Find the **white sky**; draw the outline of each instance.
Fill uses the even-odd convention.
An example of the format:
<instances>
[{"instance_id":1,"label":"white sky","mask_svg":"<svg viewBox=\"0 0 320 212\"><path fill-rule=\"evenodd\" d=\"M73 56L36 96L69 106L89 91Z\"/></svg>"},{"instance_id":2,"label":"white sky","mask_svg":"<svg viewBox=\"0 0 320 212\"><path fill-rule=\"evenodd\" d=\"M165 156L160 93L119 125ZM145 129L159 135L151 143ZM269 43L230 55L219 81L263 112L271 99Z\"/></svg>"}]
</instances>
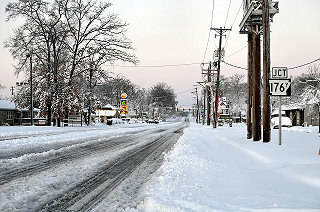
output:
<instances>
[{"instance_id":1,"label":"white sky","mask_svg":"<svg viewBox=\"0 0 320 212\"><path fill-rule=\"evenodd\" d=\"M113 3L110 12L118 13L121 19L127 21L130 25L128 29L127 36L131 39L136 50L136 55L140 61L140 65L154 65L199 63L203 61L210 25L212 5L212 0L109 0ZM274 21L271 25L271 66L284 66L291 67L311 61L320 57L320 30L319 26L320 16L320 1L314 0L279 0L280 13L275 15ZM148 88L158 82L165 82L173 87L178 95L179 105L191 105L194 101L190 92L196 82L201 80L201 71L199 65L157 68L125 68L116 66L110 69L116 73L121 73L139 86ZM247 61L247 51L245 47L247 43L247 36L239 33L239 24L243 15L242 7L236 21L235 18L242 2L241 0L231 0L230 12L225 27L229 28L235 20L228 42L225 61L239 66L246 67ZM12 66L14 62L7 49L3 49L3 43L0 48L0 84L11 87L18 80L14 75ZM213 16L213 27L223 27L225 22L229 3L229 0L215 0ZM4 6L11 0L0 0L0 15L1 43L11 35L13 28L18 25L14 22L5 23ZM214 37L214 32L212 31L205 62L209 61L218 43L218 38ZM246 76L246 71L222 65L221 74L229 76L239 72ZM296 75L305 72L307 68L292 70L292 74ZM3 92L9 92L9 87L7 87ZM120 62L119 65L131 65ZM243 48L239 53L232 54Z\"/></svg>"}]
</instances>

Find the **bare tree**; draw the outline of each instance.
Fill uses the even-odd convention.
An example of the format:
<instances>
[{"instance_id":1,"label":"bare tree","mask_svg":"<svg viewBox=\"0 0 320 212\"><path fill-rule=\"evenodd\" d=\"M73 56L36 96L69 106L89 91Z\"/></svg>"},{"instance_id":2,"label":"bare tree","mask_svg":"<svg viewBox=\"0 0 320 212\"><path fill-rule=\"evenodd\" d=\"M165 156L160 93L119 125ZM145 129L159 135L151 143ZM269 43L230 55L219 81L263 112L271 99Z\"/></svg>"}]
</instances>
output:
<instances>
[{"instance_id":1,"label":"bare tree","mask_svg":"<svg viewBox=\"0 0 320 212\"><path fill-rule=\"evenodd\" d=\"M149 98L151 107L156 108L160 109L158 110L168 111L167 109L171 108L171 112L175 111L176 100L176 96L172 87L168 85L165 83L157 83L157 84L150 88Z\"/></svg>"},{"instance_id":2,"label":"bare tree","mask_svg":"<svg viewBox=\"0 0 320 212\"><path fill-rule=\"evenodd\" d=\"M245 75L240 74L236 74L230 77L222 77L221 84L222 95L226 97L230 100L231 104L230 107L230 111L234 113L239 113L237 112L245 111L246 86L246 83L243 82L244 76Z\"/></svg>"},{"instance_id":3,"label":"bare tree","mask_svg":"<svg viewBox=\"0 0 320 212\"><path fill-rule=\"evenodd\" d=\"M28 70L25 64L27 54L32 54L34 59L33 63L35 80L41 83L37 85L35 94L39 95L41 112L48 111L48 122L50 125L51 115L51 110L53 110L52 117L61 121L65 114L72 110L78 112L84 108L84 100L87 95L87 89L92 90L92 75L96 80L107 79L108 75L108 71L100 67L106 63L112 63L117 60L134 63L139 62L131 51L134 50L131 43L125 36L126 28L128 24L123 22L114 14L106 14L111 4L98 2L93 0L55 0L51 3L44 0L20 0L15 3L9 3L5 11L9 13L8 20L18 17L25 18L25 23L19 29L15 31L15 35L6 42L6 47L10 48L11 53L18 63L16 70L17 73Z\"/></svg>"}]
</instances>

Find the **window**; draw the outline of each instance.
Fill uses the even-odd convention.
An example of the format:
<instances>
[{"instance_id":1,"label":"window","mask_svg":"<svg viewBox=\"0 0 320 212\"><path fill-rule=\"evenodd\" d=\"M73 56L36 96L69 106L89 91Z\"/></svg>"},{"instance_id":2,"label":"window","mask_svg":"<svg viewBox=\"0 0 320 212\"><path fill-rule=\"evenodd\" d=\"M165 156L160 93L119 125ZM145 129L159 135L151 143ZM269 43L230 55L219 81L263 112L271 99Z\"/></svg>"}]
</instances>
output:
<instances>
[{"instance_id":1,"label":"window","mask_svg":"<svg viewBox=\"0 0 320 212\"><path fill-rule=\"evenodd\" d=\"M8 111L7 114L7 120L13 120L13 112L12 111Z\"/></svg>"}]
</instances>

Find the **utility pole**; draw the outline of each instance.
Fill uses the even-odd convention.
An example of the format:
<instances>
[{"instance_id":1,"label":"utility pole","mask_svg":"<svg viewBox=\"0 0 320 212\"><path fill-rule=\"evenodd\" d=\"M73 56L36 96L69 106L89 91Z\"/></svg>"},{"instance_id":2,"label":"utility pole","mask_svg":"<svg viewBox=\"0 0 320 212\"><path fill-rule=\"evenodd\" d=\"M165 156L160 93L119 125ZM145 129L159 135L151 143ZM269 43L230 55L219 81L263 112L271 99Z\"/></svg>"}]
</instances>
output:
<instances>
[{"instance_id":1,"label":"utility pole","mask_svg":"<svg viewBox=\"0 0 320 212\"><path fill-rule=\"evenodd\" d=\"M270 73L270 31L269 4L269 0L263 0L262 3L262 12L263 40L263 86L264 90L263 95L263 142L270 142L271 136L271 130L270 126L271 122L270 101L270 93L269 95L270 87L269 83Z\"/></svg>"},{"instance_id":2,"label":"utility pole","mask_svg":"<svg viewBox=\"0 0 320 212\"><path fill-rule=\"evenodd\" d=\"M90 68L89 81L89 86L90 92L89 101L88 116L88 127L91 123L91 106L92 90L92 81L93 73L93 69L92 64Z\"/></svg>"},{"instance_id":3,"label":"utility pole","mask_svg":"<svg viewBox=\"0 0 320 212\"><path fill-rule=\"evenodd\" d=\"M211 63L210 61L208 71L207 76L208 74L207 78L208 86L205 87L207 87L206 92L207 90L207 125L210 126L210 122L211 102L210 88L209 85L210 87L211 77Z\"/></svg>"},{"instance_id":4,"label":"utility pole","mask_svg":"<svg viewBox=\"0 0 320 212\"><path fill-rule=\"evenodd\" d=\"M202 117L202 121L202 125L204 125L205 119L205 97L206 93L205 89L206 90L204 85L201 84L206 83L204 82L196 82L201 86L202 86L203 90L203 97L201 97L203 100L203 116L202 116L201 115L200 108L199 109L199 124L201 121L201 116Z\"/></svg>"},{"instance_id":5,"label":"utility pole","mask_svg":"<svg viewBox=\"0 0 320 212\"><path fill-rule=\"evenodd\" d=\"M200 113L199 109L199 105L198 96L197 87L195 88L196 100L197 107L196 110L196 123L199 123L200 122L199 115L199 111Z\"/></svg>"},{"instance_id":6,"label":"utility pole","mask_svg":"<svg viewBox=\"0 0 320 212\"><path fill-rule=\"evenodd\" d=\"M33 79L32 74L32 55L31 51L28 55L27 53L27 57L31 58L30 59L30 107L31 105L30 109L31 123L31 127L33 124L33 109L34 111L33 106L33 88L32 77Z\"/></svg>"},{"instance_id":7,"label":"utility pole","mask_svg":"<svg viewBox=\"0 0 320 212\"><path fill-rule=\"evenodd\" d=\"M257 25L253 27L255 28L255 29L253 33L253 141L257 141L261 140L261 95L260 91L261 79L261 62L260 37L259 26Z\"/></svg>"},{"instance_id":8,"label":"utility pole","mask_svg":"<svg viewBox=\"0 0 320 212\"><path fill-rule=\"evenodd\" d=\"M211 30L214 30L219 34L214 37L218 36L220 37L219 41L218 58L217 76L216 87L215 103L214 118L214 128L218 127L217 126L217 122L218 108L219 100L220 78L221 60L222 36L226 36L222 34L232 29L228 29L220 27L221 28L211 28Z\"/></svg>"},{"instance_id":9,"label":"utility pole","mask_svg":"<svg viewBox=\"0 0 320 212\"><path fill-rule=\"evenodd\" d=\"M263 66L264 70L264 92L263 96L264 102L263 116L264 126L264 135L263 142L270 142L270 101L269 92L270 52L270 34L269 21L272 20L275 14L279 13L278 1L261 0L259 1L245 1L243 18L239 25L240 29L240 34L248 34L248 85L250 81L251 61L251 41L250 34L252 34L252 54L253 84L252 117L253 115L252 132L253 140L257 141L261 140L261 95L260 91L261 79L261 67L260 37L260 33L264 31L264 39L263 43L264 51L264 62ZM248 119L250 115L250 100L251 98L250 87L248 87ZM251 129L250 120L247 121L247 129L248 131L247 138L251 138Z\"/></svg>"},{"instance_id":10,"label":"utility pole","mask_svg":"<svg viewBox=\"0 0 320 212\"><path fill-rule=\"evenodd\" d=\"M13 85L10 89L13 97L14 94L14 89Z\"/></svg>"},{"instance_id":11,"label":"utility pole","mask_svg":"<svg viewBox=\"0 0 320 212\"><path fill-rule=\"evenodd\" d=\"M199 113L200 113L199 109L199 105L198 94L197 87L195 87L195 92L191 92L191 93L196 95L196 107L194 107L193 114L194 117L195 115L196 119L196 123L200 123Z\"/></svg>"},{"instance_id":12,"label":"utility pole","mask_svg":"<svg viewBox=\"0 0 320 212\"><path fill-rule=\"evenodd\" d=\"M279 145L283 144L282 143L282 113L281 104L282 104L281 100L281 96L279 96Z\"/></svg>"},{"instance_id":13,"label":"utility pole","mask_svg":"<svg viewBox=\"0 0 320 212\"><path fill-rule=\"evenodd\" d=\"M248 34L248 77L247 75L248 83L248 88L247 107L247 139L251 139L252 137L252 104L253 90L252 86L253 82L253 44L253 38L252 34Z\"/></svg>"},{"instance_id":14,"label":"utility pole","mask_svg":"<svg viewBox=\"0 0 320 212\"><path fill-rule=\"evenodd\" d=\"M202 125L204 125L205 121L205 112L206 106L205 101L206 103L205 96L206 95L205 86L203 89L203 114Z\"/></svg>"}]
</instances>

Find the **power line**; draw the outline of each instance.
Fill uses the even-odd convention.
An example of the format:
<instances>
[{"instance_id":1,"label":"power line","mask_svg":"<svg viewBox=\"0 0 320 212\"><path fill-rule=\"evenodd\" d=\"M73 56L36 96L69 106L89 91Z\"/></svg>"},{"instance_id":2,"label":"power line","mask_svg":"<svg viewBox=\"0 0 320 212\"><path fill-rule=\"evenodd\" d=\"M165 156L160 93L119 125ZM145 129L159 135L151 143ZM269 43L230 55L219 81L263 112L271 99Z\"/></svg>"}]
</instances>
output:
<instances>
[{"instance_id":1,"label":"power line","mask_svg":"<svg viewBox=\"0 0 320 212\"><path fill-rule=\"evenodd\" d=\"M243 3L243 0L242 2L234 19L232 23L231 28L231 30L233 26L235 22L242 7ZM228 40L230 36L231 31L228 33L227 39L226 37L226 41L225 48L226 48L228 44Z\"/></svg>"},{"instance_id":2,"label":"power line","mask_svg":"<svg viewBox=\"0 0 320 212\"><path fill-rule=\"evenodd\" d=\"M288 70L291 70L303 67L311 64L317 61L320 61L320 58L318 58L314 60L304 64L288 68ZM245 68L235 65L228 63L224 61L221 61L224 63L228 65L239 69L246 70L248 69L246 68Z\"/></svg>"},{"instance_id":3,"label":"power line","mask_svg":"<svg viewBox=\"0 0 320 212\"><path fill-rule=\"evenodd\" d=\"M196 63L186 63L176 64L172 64L156 65L108 65L111 66L116 67L133 68L154 68L171 67L184 66L199 65L200 63L198 62Z\"/></svg>"},{"instance_id":4,"label":"power line","mask_svg":"<svg viewBox=\"0 0 320 212\"><path fill-rule=\"evenodd\" d=\"M213 2L211 14L210 28L209 31L207 42L204 55L203 59L203 63L204 62L207 52L208 47L211 34L211 31L213 19L214 4L214 0L213 1Z\"/></svg>"},{"instance_id":5,"label":"power line","mask_svg":"<svg viewBox=\"0 0 320 212\"><path fill-rule=\"evenodd\" d=\"M224 61L221 61L224 63L228 65L239 69L246 70L248 69L246 68L245 68L235 65L228 63Z\"/></svg>"},{"instance_id":6,"label":"power line","mask_svg":"<svg viewBox=\"0 0 320 212\"><path fill-rule=\"evenodd\" d=\"M155 65L144 65L138 66L140 65L133 66L115 65L109 65L112 66L129 68L155 68L170 67L174 67L185 66L198 65L202 63L197 62L195 63L189 63L173 64ZM288 70L290 70L300 68L311 64L315 62L320 61L320 58L318 58L314 60L304 64L288 68ZM246 68L231 64L225 61L221 61L227 65L240 69L247 70L247 68ZM224 58L226 58L230 57L241 51L247 47L247 45L243 47L230 55Z\"/></svg>"},{"instance_id":7,"label":"power line","mask_svg":"<svg viewBox=\"0 0 320 212\"><path fill-rule=\"evenodd\" d=\"M228 58L236 54L244 49L248 47L248 45L245 46L233 53L225 57L226 58Z\"/></svg>"},{"instance_id":8,"label":"power line","mask_svg":"<svg viewBox=\"0 0 320 212\"><path fill-rule=\"evenodd\" d=\"M297 66L289 68L288 67L288 71L290 68L291 70L294 69L302 67L313 63L319 60L320 60L320 58L319 58L317 59L316 59L310 62Z\"/></svg>"},{"instance_id":9,"label":"power line","mask_svg":"<svg viewBox=\"0 0 320 212\"><path fill-rule=\"evenodd\" d=\"M228 18L230 8L231 2L231 0L229 2L229 4L226 17L224 25L224 29Z\"/></svg>"}]
</instances>

